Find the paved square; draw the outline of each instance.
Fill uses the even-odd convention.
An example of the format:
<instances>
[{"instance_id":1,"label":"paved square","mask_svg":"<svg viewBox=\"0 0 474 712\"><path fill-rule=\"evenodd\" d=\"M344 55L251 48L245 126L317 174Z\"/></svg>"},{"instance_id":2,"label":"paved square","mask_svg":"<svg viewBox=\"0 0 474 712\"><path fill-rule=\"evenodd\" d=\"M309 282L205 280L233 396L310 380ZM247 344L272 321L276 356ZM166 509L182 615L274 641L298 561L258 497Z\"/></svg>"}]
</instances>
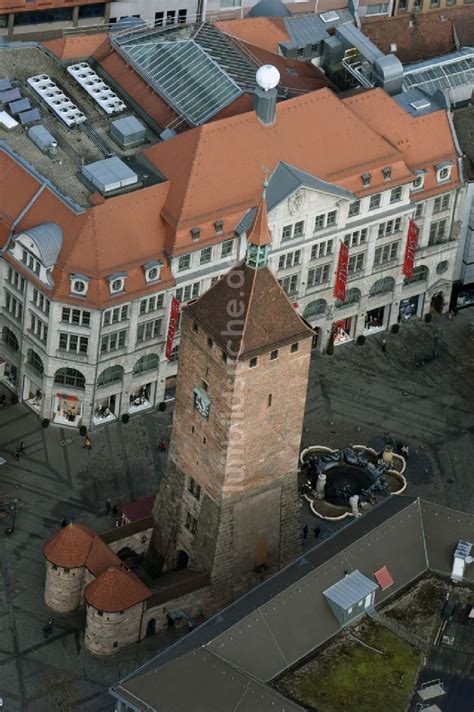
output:
<instances>
[{"instance_id":1,"label":"paved square","mask_svg":"<svg viewBox=\"0 0 474 712\"><path fill-rule=\"evenodd\" d=\"M44 569L42 545L59 527L64 516L102 531L113 523L105 514L105 499L121 504L156 492L167 456L158 452L160 438L169 437L170 411L136 416L126 425L112 424L92 432L92 452L82 448L83 440L75 430L51 426L44 431L36 417L22 404L0 410L0 456L8 461L0 467L0 503L5 496L20 499L14 534L8 537L1 528L11 526L11 516L3 518L0 505L0 557L2 572L0 583L0 688L7 712L21 710L36 712L76 709L87 711L113 710L113 703L107 692L108 686L141 664L173 639L172 633L158 635L106 659L92 657L83 647L83 612L56 616L53 636L43 641L42 628L51 614L43 603ZM431 324L417 323L405 324L398 335L386 334L387 352L381 353L381 336L370 337L362 347L352 344L336 348L334 356L313 355L303 441L304 446L317 443L337 447L360 443L381 446L386 431L410 446L407 494L419 495L445 505L474 512L474 480L471 473L474 456L474 342L470 337L469 322L474 319L474 310L464 310L451 322L444 316ZM435 328L440 332L439 359L422 368L415 368L415 358L431 353ZM23 439L27 453L16 463L13 453ZM305 506L302 519L314 528L318 523ZM321 539L336 531L333 525L321 526ZM307 546L316 543L310 530Z\"/></svg>"}]
</instances>

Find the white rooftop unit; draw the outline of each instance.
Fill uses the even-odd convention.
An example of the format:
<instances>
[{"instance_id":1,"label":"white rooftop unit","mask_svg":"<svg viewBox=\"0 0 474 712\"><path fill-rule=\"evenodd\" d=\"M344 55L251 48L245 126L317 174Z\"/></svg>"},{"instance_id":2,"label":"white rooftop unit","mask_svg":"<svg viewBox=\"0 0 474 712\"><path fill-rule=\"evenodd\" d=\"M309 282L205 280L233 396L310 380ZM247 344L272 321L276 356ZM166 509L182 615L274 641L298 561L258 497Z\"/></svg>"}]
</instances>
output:
<instances>
[{"instance_id":1,"label":"white rooftop unit","mask_svg":"<svg viewBox=\"0 0 474 712\"><path fill-rule=\"evenodd\" d=\"M85 178L101 192L105 194L138 183L138 175L133 171L121 160L117 157L112 157L107 159L101 160L87 165L82 168L82 172Z\"/></svg>"},{"instance_id":2,"label":"white rooftop unit","mask_svg":"<svg viewBox=\"0 0 474 712\"><path fill-rule=\"evenodd\" d=\"M462 540L460 540L454 553L453 563L451 575L451 580L456 581L463 581L466 566L473 563L474 559L473 555L474 553L473 548L473 544Z\"/></svg>"},{"instance_id":3,"label":"white rooftop unit","mask_svg":"<svg viewBox=\"0 0 474 712\"><path fill-rule=\"evenodd\" d=\"M124 103L86 62L83 62L66 67L68 72L81 86L98 105L109 115L119 113L125 110L126 106Z\"/></svg>"},{"instance_id":4,"label":"white rooftop unit","mask_svg":"<svg viewBox=\"0 0 474 712\"><path fill-rule=\"evenodd\" d=\"M110 134L119 145L124 148L127 148L141 144L145 140L146 134L146 128L135 116L127 116L115 120L111 122Z\"/></svg>"},{"instance_id":5,"label":"white rooftop unit","mask_svg":"<svg viewBox=\"0 0 474 712\"><path fill-rule=\"evenodd\" d=\"M45 102L52 111L69 127L77 125L85 121L87 117L79 109L49 77L48 75L43 74L28 78L28 83L31 87Z\"/></svg>"},{"instance_id":6,"label":"white rooftop unit","mask_svg":"<svg viewBox=\"0 0 474 712\"><path fill-rule=\"evenodd\" d=\"M10 130L18 126L18 122L9 114L5 111L0 111L0 125L6 129Z\"/></svg>"}]
</instances>

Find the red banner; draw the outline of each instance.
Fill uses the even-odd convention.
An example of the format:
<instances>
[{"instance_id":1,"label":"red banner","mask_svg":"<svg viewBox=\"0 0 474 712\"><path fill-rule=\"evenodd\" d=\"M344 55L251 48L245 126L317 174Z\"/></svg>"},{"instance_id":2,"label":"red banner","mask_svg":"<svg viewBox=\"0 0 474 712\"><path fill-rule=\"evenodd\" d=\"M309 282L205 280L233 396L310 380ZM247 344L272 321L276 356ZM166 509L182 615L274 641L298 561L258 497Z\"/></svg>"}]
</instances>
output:
<instances>
[{"instance_id":1,"label":"red banner","mask_svg":"<svg viewBox=\"0 0 474 712\"><path fill-rule=\"evenodd\" d=\"M410 219L409 224L403 268L403 273L407 278L411 278L413 275L417 241L419 232L419 228L414 221Z\"/></svg>"},{"instance_id":2,"label":"red banner","mask_svg":"<svg viewBox=\"0 0 474 712\"><path fill-rule=\"evenodd\" d=\"M173 350L174 339L176 328L178 318L180 309L180 302L173 296L171 304L170 317L167 336L165 356L169 360L171 357Z\"/></svg>"},{"instance_id":3,"label":"red banner","mask_svg":"<svg viewBox=\"0 0 474 712\"><path fill-rule=\"evenodd\" d=\"M346 289L348 273L349 247L341 242L340 247L334 292L334 296L338 301L344 302L346 297Z\"/></svg>"}]
</instances>

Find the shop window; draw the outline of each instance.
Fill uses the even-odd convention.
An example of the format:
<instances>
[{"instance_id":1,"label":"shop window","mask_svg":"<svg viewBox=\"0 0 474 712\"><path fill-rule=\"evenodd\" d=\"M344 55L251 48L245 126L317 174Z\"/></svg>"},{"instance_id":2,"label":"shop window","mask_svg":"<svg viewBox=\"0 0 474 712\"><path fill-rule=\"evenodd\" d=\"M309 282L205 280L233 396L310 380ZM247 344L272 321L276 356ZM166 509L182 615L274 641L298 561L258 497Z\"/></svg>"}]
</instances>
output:
<instances>
[{"instance_id":1,"label":"shop window","mask_svg":"<svg viewBox=\"0 0 474 712\"><path fill-rule=\"evenodd\" d=\"M122 381L124 371L123 367L118 365L114 365L104 370L99 376L97 382L97 387L102 387L113 383Z\"/></svg>"},{"instance_id":2,"label":"shop window","mask_svg":"<svg viewBox=\"0 0 474 712\"><path fill-rule=\"evenodd\" d=\"M361 294L360 290L356 288L353 288L346 291L346 297L344 303L336 299L335 306L337 308L342 308L348 305L360 302Z\"/></svg>"},{"instance_id":3,"label":"shop window","mask_svg":"<svg viewBox=\"0 0 474 712\"><path fill-rule=\"evenodd\" d=\"M304 318L308 318L324 314L326 310L327 302L323 299L319 299L309 303L304 310L303 315Z\"/></svg>"},{"instance_id":4,"label":"shop window","mask_svg":"<svg viewBox=\"0 0 474 712\"><path fill-rule=\"evenodd\" d=\"M7 344L11 348L15 351L19 351L19 345L18 340L14 333L7 327L3 327L2 332L2 338L3 342Z\"/></svg>"},{"instance_id":5,"label":"shop window","mask_svg":"<svg viewBox=\"0 0 474 712\"><path fill-rule=\"evenodd\" d=\"M85 378L82 373L75 369L69 368L61 368L55 372L54 383L64 385L80 389L85 389Z\"/></svg>"},{"instance_id":6,"label":"shop window","mask_svg":"<svg viewBox=\"0 0 474 712\"><path fill-rule=\"evenodd\" d=\"M444 273L448 270L449 262L447 261L441 261L436 267L436 273L439 275Z\"/></svg>"},{"instance_id":7,"label":"shop window","mask_svg":"<svg viewBox=\"0 0 474 712\"><path fill-rule=\"evenodd\" d=\"M375 282L370 289L369 296L372 297L391 292L393 292L395 285L395 280L391 277L385 277Z\"/></svg>"},{"instance_id":8,"label":"shop window","mask_svg":"<svg viewBox=\"0 0 474 712\"><path fill-rule=\"evenodd\" d=\"M412 278L405 277L403 285L405 286L409 285L428 280L429 270L427 266L422 265L414 268Z\"/></svg>"},{"instance_id":9,"label":"shop window","mask_svg":"<svg viewBox=\"0 0 474 712\"><path fill-rule=\"evenodd\" d=\"M42 360L38 354L33 350L29 349L27 353L27 361L28 365L41 375L44 373L44 365Z\"/></svg>"},{"instance_id":10,"label":"shop window","mask_svg":"<svg viewBox=\"0 0 474 712\"><path fill-rule=\"evenodd\" d=\"M141 357L136 363L133 368L133 376L152 370L157 370L159 365L159 359L158 355L154 354L148 354Z\"/></svg>"}]
</instances>

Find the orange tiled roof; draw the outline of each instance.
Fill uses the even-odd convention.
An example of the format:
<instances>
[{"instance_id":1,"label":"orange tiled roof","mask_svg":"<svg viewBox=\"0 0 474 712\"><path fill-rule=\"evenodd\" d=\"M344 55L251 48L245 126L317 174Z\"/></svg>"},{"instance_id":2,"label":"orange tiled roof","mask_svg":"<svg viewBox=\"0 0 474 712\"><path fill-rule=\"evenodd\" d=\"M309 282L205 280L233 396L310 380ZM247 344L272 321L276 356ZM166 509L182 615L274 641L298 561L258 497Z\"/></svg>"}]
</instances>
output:
<instances>
[{"instance_id":1,"label":"orange tiled roof","mask_svg":"<svg viewBox=\"0 0 474 712\"><path fill-rule=\"evenodd\" d=\"M90 57L107 38L107 33L96 33L98 34L71 36L68 36L56 39L45 41L43 44L49 51L60 59L64 60L75 59L82 59Z\"/></svg>"},{"instance_id":2,"label":"orange tiled roof","mask_svg":"<svg viewBox=\"0 0 474 712\"><path fill-rule=\"evenodd\" d=\"M247 241L252 244L258 246L263 246L271 244L272 240L268 225L268 218L266 201L264 197L261 200L257 210L253 224L247 236Z\"/></svg>"},{"instance_id":3,"label":"orange tiled roof","mask_svg":"<svg viewBox=\"0 0 474 712\"><path fill-rule=\"evenodd\" d=\"M283 23L274 22L280 18L255 17L238 20L216 21L215 27L224 33L255 46L266 50L274 54L278 54L279 43L289 41L290 38Z\"/></svg>"},{"instance_id":4,"label":"orange tiled roof","mask_svg":"<svg viewBox=\"0 0 474 712\"><path fill-rule=\"evenodd\" d=\"M132 573L124 568L114 567L110 567L84 588L84 594L86 602L97 610L108 612L117 612L128 609L132 606L145 600L151 595L151 591Z\"/></svg>"},{"instance_id":5,"label":"orange tiled roof","mask_svg":"<svg viewBox=\"0 0 474 712\"><path fill-rule=\"evenodd\" d=\"M99 536L95 536L90 547L85 564L87 569L96 576L98 576L108 568L112 566L120 566L121 562L119 558L103 541Z\"/></svg>"},{"instance_id":6,"label":"orange tiled roof","mask_svg":"<svg viewBox=\"0 0 474 712\"><path fill-rule=\"evenodd\" d=\"M96 536L95 532L87 526L80 524L71 523L63 528L47 541L43 548L44 557L53 564L66 568L75 568L84 566L93 541Z\"/></svg>"}]
</instances>

